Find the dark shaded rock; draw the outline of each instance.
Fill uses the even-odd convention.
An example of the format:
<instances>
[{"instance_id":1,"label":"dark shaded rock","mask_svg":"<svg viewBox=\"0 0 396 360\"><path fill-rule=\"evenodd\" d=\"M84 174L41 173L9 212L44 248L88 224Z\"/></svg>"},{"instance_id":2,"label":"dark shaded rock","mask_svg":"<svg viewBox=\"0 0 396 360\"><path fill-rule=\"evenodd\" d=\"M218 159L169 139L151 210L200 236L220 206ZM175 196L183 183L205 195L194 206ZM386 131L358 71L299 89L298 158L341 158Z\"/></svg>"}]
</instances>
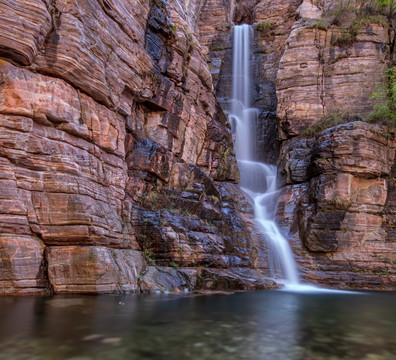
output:
<instances>
[{"instance_id":1,"label":"dark shaded rock","mask_svg":"<svg viewBox=\"0 0 396 360\"><path fill-rule=\"evenodd\" d=\"M226 290L242 290L265 289L276 289L280 287L273 279L265 278L259 271L255 272L251 270L241 269L234 269L232 268L227 270L211 269L199 269L198 272L196 288L200 289L213 290L219 289Z\"/></svg>"},{"instance_id":2,"label":"dark shaded rock","mask_svg":"<svg viewBox=\"0 0 396 360\"><path fill-rule=\"evenodd\" d=\"M150 266L145 269L140 275L139 285L142 292L156 291L161 292L187 292L195 290L223 290L228 291L260 289L275 289L279 287L273 280L265 277L261 272L248 269L234 268L226 269L192 268L174 269L168 267Z\"/></svg>"},{"instance_id":3,"label":"dark shaded rock","mask_svg":"<svg viewBox=\"0 0 396 360\"><path fill-rule=\"evenodd\" d=\"M161 292L165 293L170 292L187 292L194 289L196 281L196 269L189 270L187 269L176 269L167 267L153 266L149 266L139 275L139 287L142 293L153 292Z\"/></svg>"},{"instance_id":4,"label":"dark shaded rock","mask_svg":"<svg viewBox=\"0 0 396 360\"><path fill-rule=\"evenodd\" d=\"M171 155L161 146L147 139L140 141L135 140L132 149L126 154L126 161L128 168L148 172L156 176L163 181L167 181L169 180L172 161Z\"/></svg>"},{"instance_id":5,"label":"dark shaded rock","mask_svg":"<svg viewBox=\"0 0 396 360\"><path fill-rule=\"evenodd\" d=\"M290 140L283 142L280 151L278 165L278 183L281 187L287 184L292 184L304 182L309 179L309 171L311 163L312 153L312 147L314 143L314 139L294 138L290 139Z\"/></svg>"}]
</instances>

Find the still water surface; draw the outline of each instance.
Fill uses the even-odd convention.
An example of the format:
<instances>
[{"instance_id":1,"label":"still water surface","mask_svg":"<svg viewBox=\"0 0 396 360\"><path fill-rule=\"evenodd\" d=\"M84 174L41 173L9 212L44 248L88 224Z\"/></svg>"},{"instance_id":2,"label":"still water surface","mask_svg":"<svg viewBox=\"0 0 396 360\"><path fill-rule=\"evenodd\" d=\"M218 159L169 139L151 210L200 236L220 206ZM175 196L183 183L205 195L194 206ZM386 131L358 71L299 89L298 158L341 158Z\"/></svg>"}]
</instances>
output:
<instances>
[{"instance_id":1,"label":"still water surface","mask_svg":"<svg viewBox=\"0 0 396 360\"><path fill-rule=\"evenodd\" d=\"M29 360L70 360L167 359L228 360L239 359L258 360L262 359L275 360L309 360L336 359L396 360L396 293L336 294L319 293L315 294L291 293L280 291L258 291L230 295L186 296L156 295L102 296L0 297L0 360L24 359Z\"/></svg>"}]
</instances>

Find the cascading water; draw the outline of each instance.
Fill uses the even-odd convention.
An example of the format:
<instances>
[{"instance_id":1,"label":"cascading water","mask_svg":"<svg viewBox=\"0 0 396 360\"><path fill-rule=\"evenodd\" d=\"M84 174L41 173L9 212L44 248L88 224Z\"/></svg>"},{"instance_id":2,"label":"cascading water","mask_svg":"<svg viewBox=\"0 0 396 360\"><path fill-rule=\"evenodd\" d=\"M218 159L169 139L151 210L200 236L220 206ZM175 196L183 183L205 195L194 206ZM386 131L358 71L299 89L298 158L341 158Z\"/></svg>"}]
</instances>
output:
<instances>
[{"instance_id":1,"label":"cascading water","mask_svg":"<svg viewBox=\"0 0 396 360\"><path fill-rule=\"evenodd\" d=\"M250 107L250 49L252 29L248 24L233 27L233 64L231 109L228 113L234 135L235 151L241 176L240 185L243 189L254 201L255 218L260 227L263 234L273 247L278 258L283 275L285 285L296 286L299 282L296 267L291 250L287 241L282 235L274 220L275 214L277 192L276 185L276 166L265 164L257 160L256 141L258 110Z\"/></svg>"}]
</instances>

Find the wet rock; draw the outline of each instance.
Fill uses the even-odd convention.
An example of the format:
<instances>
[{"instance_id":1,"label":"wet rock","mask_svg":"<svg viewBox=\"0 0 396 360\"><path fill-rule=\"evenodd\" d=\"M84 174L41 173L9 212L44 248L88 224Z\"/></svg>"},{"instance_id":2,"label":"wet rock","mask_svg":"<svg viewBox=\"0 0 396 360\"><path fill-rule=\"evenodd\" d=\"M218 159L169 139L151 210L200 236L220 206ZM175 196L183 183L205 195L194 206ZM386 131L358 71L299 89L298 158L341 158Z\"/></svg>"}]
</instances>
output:
<instances>
[{"instance_id":1,"label":"wet rock","mask_svg":"<svg viewBox=\"0 0 396 360\"><path fill-rule=\"evenodd\" d=\"M280 286L272 279L266 278L258 271L244 269L232 268L227 270L213 269L200 269L198 272L197 287L201 289L213 290L217 289L232 290L261 289L276 289Z\"/></svg>"},{"instance_id":2,"label":"wet rock","mask_svg":"<svg viewBox=\"0 0 396 360\"><path fill-rule=\"evenodd\" d=\"M233 146L231 138L229 136L229 128L228 121L219 104L217 104L215 116L215 121L211 121L208 125L204 149L198 161L198 165L204 166L208 166L208 175L216 181L226 181L239 182L239 176L238 167L232 150Z\"/></svg>"},{"instance_id":3,"label":"wet rock","mask_svg":"<svg viewBox=\"0 0 396 360\"><path fill-rule=\"evenodd\" d=\"M232 290L263 289L276 289L278 286L273 279L266 278L263 273L249 269L241 268L219 269L201 268L185 269L173 269L155 266L157 267L148 267L141 275L140 282L140 286L143 292L149 291L168 292L186 292L198 289L200 290Z\"/></svg>"},{"instance_id":4,"label":"wet rock","mask_svg":"<svg viewBox=\"0 0 396 360\"><path fill-rule=\"evenodd\" d=\"M157 144L147 139L146 140L140 141L135 140L132 148L126 157L126 161L128 168L142 171L146 171L156 176L163 181L169 181L170 171L172 163L171 155L163 148Z\"/></svg>"},{"instance_id":5,"label":"wet rock","mask_svg":"<svg viewBox=\"0 0 396 360\"><path fill-rule=\"evenodd\" d=\"M278 171L278 181L279 185L293 184L307 181L310 176L309 172L312 159L312 147L314 143L313 139L293 138L283 143L279 154Z\"/></svg>"},{"instance_id":6,"label":"wet rock","mask_svg":"<svg viewBox=\"0 0 396 360\"><path fill-rule=\"evenodd\" d=\"M180 292L191 291L194 287L194 276L191 275L196 271L191 269L190 271L184 270L174 269L167 267L155 267L151 266L146 268L144 272L140 276L139 283L140 289L143 293L152 291L157 292Z\"/></svg>"}]
</instances>

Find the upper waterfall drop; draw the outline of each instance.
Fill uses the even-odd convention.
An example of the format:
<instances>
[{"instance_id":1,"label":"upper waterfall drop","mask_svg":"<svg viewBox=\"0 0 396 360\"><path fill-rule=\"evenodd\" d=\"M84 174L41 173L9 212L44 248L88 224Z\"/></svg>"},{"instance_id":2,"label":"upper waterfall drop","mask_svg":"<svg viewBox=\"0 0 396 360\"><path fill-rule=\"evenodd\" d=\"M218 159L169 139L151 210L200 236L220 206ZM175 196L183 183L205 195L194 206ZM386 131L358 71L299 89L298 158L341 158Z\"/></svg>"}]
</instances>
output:
<instances>
[{"instance_id":1,"label":"upper waterfall drop","mask_svg":"<svg viewBox=\"0 0 396 360\"><path fill-rule=\"evenodd\" d=\"M290 247L286 239L284 238L274 220L278 192L276 186L276 166L265 164L259 161L257 153L257 134L258 109L251 108L251 70L250 66L252 27L246 24L233 27L233 63L231 108L228 115L234 135L235 152L241 176L240 185L245 192L253 199L254 204L255 218L263 234L272 246L280 265L285 285L295 286L299 284L299 280L296 267Z\"/></svg>"}]
</instances>

